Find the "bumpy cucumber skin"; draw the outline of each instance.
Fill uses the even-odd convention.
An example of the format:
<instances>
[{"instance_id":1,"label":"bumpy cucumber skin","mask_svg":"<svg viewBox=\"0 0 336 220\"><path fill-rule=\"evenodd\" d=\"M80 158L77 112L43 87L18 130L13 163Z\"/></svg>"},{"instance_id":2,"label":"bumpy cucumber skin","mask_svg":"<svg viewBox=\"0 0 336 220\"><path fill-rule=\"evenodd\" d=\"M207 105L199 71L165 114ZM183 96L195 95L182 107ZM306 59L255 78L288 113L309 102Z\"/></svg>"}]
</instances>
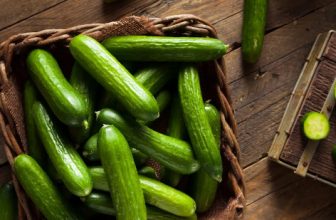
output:
<instances>
[{"instance_id":1,"label":"bumpy cucumber skin","mask_svg":"<svg viewBox=\"0 0 336 220\"><path fill-rule=\"evenodd\" d=\"M172 62L176 61L181 62L197 62L213 60L221 57L227 50L228 46L218 39L201 37L178 37L156 36L118 36L106 39L103 44L108 50L118 58L122 60L141 61L157 61Z\"/></svg>"},{"instance_id":2,"label":"bumpy cucumber skin","mask_svg":"<svg viewBox=\"0 0 336 220\"><path fill-rule=\"evenodd\" d=\"M94 192L89 195L89 196L82 198L82 199L86 205L95 211L99 213L110 215L114 216L116 212L113 206L111 199L108 195L109 194L98 192ZM147 220L197 220L197 216L195 214L189 217L180 217L163 211L154 207L148 206L147 207Z\"/></svg>"},{"instance_id":3,"label":"bumpy cucumber skin","mask_svg":"<svg viewBox=\"0 0 336 220\"><path fill-rule=\"evenodd\" d=\"M197 212L201 213L207 211L212 205L215 199L216 194L218 185L218 182L209 176L205 171L201 169L193 175L192 180L192 191L191 196L195 201L197 205ZM221 131L220 118L220 114L218 110L212 105L208 103L205 103L205 111L209 122L211 126L212 132L216 140L216 144L219 149L220 143L220 135Z\"/></svg>"},{"instance_id":4,"label":"bumpy cucumber skin","mask_svg":"<svg viewBox=\"0 0 336 220\"><path fill-rule=\"evenodd\" d=\"M84 35L75 36L70 43L70 51L71 53L81 66L107 90L114 94L119 103L120 103L136 118L147 121L151 121L159 117L159 110L158 105L153 95L139 83L136 80L134 76L130 74L126 68L98 42L92 38Z\"/></svg>"},{"instance_id":5,"label":"bumpy cucumber skin","mask_svg":"<svg viewBox=\"0 0 336 220\"><path fill-rule=\"evenodd\" d=\"M88 109L85 104L79 93L71 86L65 78L57 62L49 52L41 49L35 49L29 53L27 60L27 67L29 71L29 75L36 86L45 99L51 109L58 119L68 126L80 126L86 123L88 115Z\"/></svg>"},{"instance_id":6,"label":"bumpy cucumber skin","mask_svg":"<svg viewBox=\"0 0 336 220\"><path fill-rule=\"evenodd\" d=\"M211 127L212 132L215 138L216 144L219 148L220 144L221 138L221 122L220 113L215 106L209 103L206 103L204 104L205 108L205 112L208 120Z\"/></svg>"},{"instance_id":7,"label":"bumpy cucumber skin","mask_svg":"<svg viewBox=\"0 0 336 220\"><path fill-rule=\"evenodd\" d=\"M144 176L140 176L140 180L142 189L144 193L145 199L148 204L155 206L170 213L180 216L186 217L190 216L194 214L196 209L196 204L194 200L190 197L184 193L173 188L158 181Z\"/></svg>"},{"instance_id":8,"label":"bumpy cucumber skin","mask_svg":"<svg viewBox=\"0 0 336 220\"><path fill-rule=\"evenodd\" d=\"M17 213L17 197L15 192L14 187L12 183L7 183L0 187L0 219L3 220L16 220L18 216Z\"/></svg>"},{"instance_id":9,"label":"bumpy cucumber skin","mask_svg":"<svg viewBox=\"0 0 336 220\"><path fill-rule=\"evenodd\" d=\"M154 95L156 95L162 88L164 86L171 80L175 77L176 77L178 72L176 66L172 64L165 64L159 63L161 64L153 64L150 66L145 67L136 72L134 75L137 81L140 83L146 88Z\"/></svg>"},{"instance_id":10,"label":"bumpy cucumber skin","mask_svg":"<svg viewBox=\"0 0 336 220\"><path fill-rule=\"evenodd\" d=\"M144 193L146 203L157 207L170 213L180 216L185 216L185 217L193 215L196 209L196 205L193 199L184 193L173 188L158 181L154 179L149 178L139 174L140 184L142 189ZM93 179L95 189L106 191L109 191L109 188L104 169L101 167L95 167L89 169Z\"/></svg>"},{"instance_id":11,"label":"bumpy cucumber skin","mask_svg":"<svg viewBox=\"0 0 336 220\"><path fill-rule=\"evenodd\" d=\"M98 133L96 133L87 140L83 147L83 151L82 153L83 157L89 160L90 161L99 161L100 159L100 157L97 145ZM133 158L137 166L139 166L145 163L148 158L148 156L138 150L134 148L131 148Z\"/></svg>"},{"instance_id":12,"label":"bumpy cucumber skin","mask_svg":"<svg viewBox=\"0 0 336 220\"><path fill-rule=\"evenodd\" d=\"M169 136L180 139L184 139L183 138L186 132L185 123L184 124L183 114L180 101L178 94L175 94L172 101L171 110L169 118L167 133ZM181 177L183 177L179 174L169 169L166 169L163 181L167 184L171 186L176 187L180 181Z\"/></svg>"},{"instance_id":13,"label":"bumpy cucumber skin","mask_svg":"<svg viewBox=\"0 0 336 220\"><path fill-rule=\"evenodd\" d=\"M70 219L81 219L74 212L69 205L66 200L62 197L60 193L47 175L43 170L33 158L27 155L21 154L15 158L14 165L15 173L21 185L24 189L27 194L36 206L42 213L46 218L51 220Z\"/></svg>"},{"instance_id":14,"label":"bumpy cucumber skin","mask_svg":"<svg viewBox=\"0 0 336 220\"><path fill-rule=\"evenodd\" d=\"M94 115L94 111L96 95L97 84L93 78L87 73L85 71L76 61L73 67L72 72L70 78L70 83L73 87L82 97L86 106L88 109L88 113L87 124L83 125L79 127L70 127L69 131L72 139L77 143L80 144L84 141L89 137L91 128L93 124Z\"/></svg>"},{"instance_id":15,"label":"bumpy cucumber skin","mask_svg":"<svg viewBox=\"0 0 336 220\"><path fill-rule=\"evenodd\" d=\"M154 168L149 166L145 166L138 170L138 173L141 175L146 176L150 178L157 179L156 173Z\"/></svg>"},{"instance_id":16,"label":"bumpy cucumber skin","mask_svg":"<svg viewBox=\"0 0 336 220\"><path fill-rule=\"evenodd\" d=\"M262 50L265 30L268 0L244 0L244 14L243 16L242 45L243 60L249 63L253 63L257 62L261 54Z\"/></svg>"},{"instance_id":17,"label":"bumpy cucumber skin","mask_svg":"<svg viewBox=\"0 0 336 220\"><path fill-rule=\"evenodd\" d=\"M33 117L32 107L35 101L38 101L38 92L35 87L32 83L31 81L26 81L24 89L24 106L25 124L27 137L28 147L28 151L29 155L33 157L41 166L45 166L45 150L44 150L41 142L37 134Z\"/></svg>"},{"instance_id":18,"label":"bumpy cucumber skin","mask_svg":"<svg viewBox=\"0 0 336 220\"><path fill-rule=\"evenodd\" d=\"M144 196L140 186L140 183L136 168L131 151L126 140L119 130L111 124L107 126L104 126L100 129L98 137L98 149L101 157L101 161L105 171L107 181L108 181L110 192L113 199L114 206L117 211L117 218L129 220L134 219L141 219L146 220L147 218Z\"/></svg>"},{"instance_id":19,"label":"bumpy cucumber skin","mask_svg":"<svg viewBox=\"0 0 336 220\"><path fill-rule=\"evenodd\" d=\"M63 182L69 191L75 195L80 196L86 196L91 192L92 188L92 181L88 171L87 167L78 153L67 138L63 134L60 129L55 123L46 109L40 102L36 102L33 106L34 117L37 130L40 138L53 165L57 171Z\"/></svg>"},{"instance_id":20,"label":"bumpy cucumber skin","mask_svg":"<svg viewBox=\"0 0 336 220\"><path fill-rule=\"evenodd\" d=\"M178 87L184 118L189 136L196 156L200 163L202 168L213 178L219 182L221 182L223 169L220 151L217 145L205 112L198 73L197 69L191 65L185 65L180 71L178 83Z\"/></svg>"},{"instance_id":21,"label":"bumpy cucumber skin","mask_svg":"<svg viewBox=\"0 0 336 220\"><path fill-rule=\"evenodd\" d=\"M198 162L194 159L192 150L190 146L187 142L174 138L168 136L155 131L144 125L134 121L124 118L117 112L111 109L102 109L97 115L97 121L101 124L111 124L117 127L125 136L132 147L136 148L147 155L149 155L163 165L181 174L190 174L197 171L199 168Z\"/></svg>"}]
</instances>

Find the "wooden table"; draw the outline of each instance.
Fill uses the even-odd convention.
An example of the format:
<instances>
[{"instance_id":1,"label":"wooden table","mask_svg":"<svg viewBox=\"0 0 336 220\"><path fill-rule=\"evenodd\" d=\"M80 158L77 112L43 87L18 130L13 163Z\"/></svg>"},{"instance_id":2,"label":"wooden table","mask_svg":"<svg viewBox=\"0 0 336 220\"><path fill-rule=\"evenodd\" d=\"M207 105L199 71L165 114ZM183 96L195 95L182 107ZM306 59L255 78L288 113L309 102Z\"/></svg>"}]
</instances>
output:
<instances>
[{"instance_id":1,"label":"wooden table","mask_svg":"<svg viewBox=\"0 0 336 220\"><path fill-rule=\"evenodd\" d=\"M283 114L291 92L296 82L305 59L317 34L332 29L336 29L336 0L270 0L264 49L260 60L256 65L245 68L242 64L240 44L241 40L241 33L243 0L171 0L167 1L153 0L130 0L112 4L104 4L99 0L32 0L28 1L12 0L2 0L0 4L0 42L13 34L52 28L61 28L80 24L98 22L107 22L131 14L138 15L163 16L185 13L192 13L210 21L218 30L220 38L227 43L235 45L235 49L225 56L227 64L228 78L237 120L239 124L239 140L242 150L242 156L241 161L245 171L247 184L247 207L244 219L336 219L336 189L327 186L309 179L303 179L294 175L290 170L268 161L266 155ZM1 165L0 172L8 173L8 165Z\"/></svg>"}]
</instances>

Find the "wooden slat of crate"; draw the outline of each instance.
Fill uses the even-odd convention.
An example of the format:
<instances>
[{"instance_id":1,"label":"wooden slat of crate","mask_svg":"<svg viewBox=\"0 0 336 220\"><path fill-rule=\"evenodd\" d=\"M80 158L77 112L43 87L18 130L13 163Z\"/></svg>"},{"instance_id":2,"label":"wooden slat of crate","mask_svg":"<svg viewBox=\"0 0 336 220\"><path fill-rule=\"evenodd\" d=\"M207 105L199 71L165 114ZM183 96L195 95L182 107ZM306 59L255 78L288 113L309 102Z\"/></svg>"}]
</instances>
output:
<instances>
[{"instance_id":1,"label":"wooden slat of crate","mask_svg":"<svg viewBox=\"0 0 336 220\"><path fill-rule=\"evenodd\" d=\"M317 69L317 73L314 77L312 84L308 92L298 118L296 120L291 135L290 135L280 156L280 160L294 166L297 166L303 151L306 145L307 141L304 137L301 131L300 122L301 117L307 112L312 111L320 111L326 98L330 88L336 76L336 52L335 48L336 42L336 36L334 33L330 39L328 46ZM312 174L333 182L336 182L336 165L332 159L331 154L332 147L336 142L336 113L334 111L330 118L331 126L331 131L329 136L325 141L321 141L310 165L309 172Z\"/></svg>"}]
</instances>

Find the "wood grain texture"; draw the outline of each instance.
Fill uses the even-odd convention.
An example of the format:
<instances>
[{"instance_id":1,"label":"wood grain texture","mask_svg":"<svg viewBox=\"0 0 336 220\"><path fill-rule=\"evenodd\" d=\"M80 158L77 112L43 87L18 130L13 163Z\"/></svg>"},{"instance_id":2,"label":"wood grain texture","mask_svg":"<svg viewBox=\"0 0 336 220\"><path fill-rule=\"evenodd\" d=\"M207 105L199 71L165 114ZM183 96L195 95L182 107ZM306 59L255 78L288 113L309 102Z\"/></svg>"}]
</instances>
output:
<instances>
[{"instance_id":1,"label":"wood grain texture","mask_svg":"<svg viewBox=\"0 0 336 220\"><path fill-rule=\"evenodd\" d=\"M0 15L0 30L22 20L40 12L49 8L59 3L65 1L63 0L28 0L24 1L18 0L1 0Z\"/></svg>"},{"instance_id":2,"label":"wood grain texture","mask_svg":"<svg viewBox=\"0 0 336 220\"><path fill-rule=\"evenodd\" d=\"M248 199L245 219L250 219L267 220L272 219L283 220L287 219L291 220L306 219L318 219L322 220L326 219L335 219L336 213L332 209L336 204L334 199L336 195L336 190L333 188L311 179L303 179L297 176L286 168L272 162L268 161L268 159L264 159L245 169L247 184Z\"/></svg>"}]
</instances>

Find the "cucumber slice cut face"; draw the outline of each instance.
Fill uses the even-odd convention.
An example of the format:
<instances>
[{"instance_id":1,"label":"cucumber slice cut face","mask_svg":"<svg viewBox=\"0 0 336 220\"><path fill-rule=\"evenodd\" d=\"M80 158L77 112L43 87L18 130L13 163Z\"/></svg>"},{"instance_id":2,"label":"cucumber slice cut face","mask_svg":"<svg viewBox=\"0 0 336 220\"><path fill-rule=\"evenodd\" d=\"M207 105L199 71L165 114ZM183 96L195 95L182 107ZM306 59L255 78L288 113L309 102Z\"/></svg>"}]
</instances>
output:
<instances>
[{"instance_id":1,"label":"cucumber slice cut face","mask_svg":"<svg viewBox=\"0 0 336 220\"><path fill-rule=\"evenodd\" d=\"M328 136L330 129L330 125L328 119L323 113L313 112L309 112L308 114L307 112L303 118L303 131L305 135L308 139L315 140L320 140L324 139Z\"/></svg>"}]
</instances>

